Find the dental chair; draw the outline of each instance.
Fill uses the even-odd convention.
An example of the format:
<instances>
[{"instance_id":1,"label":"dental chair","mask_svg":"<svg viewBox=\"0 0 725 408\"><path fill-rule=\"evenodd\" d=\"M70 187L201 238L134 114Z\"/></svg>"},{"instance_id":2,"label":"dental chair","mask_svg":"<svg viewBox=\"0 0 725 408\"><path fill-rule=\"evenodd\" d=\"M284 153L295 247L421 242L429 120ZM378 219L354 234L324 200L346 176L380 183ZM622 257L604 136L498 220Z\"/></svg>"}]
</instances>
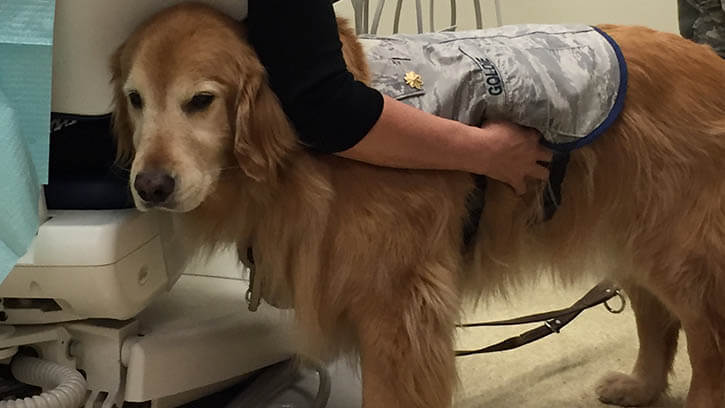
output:
<instances>
[{"instance_id":1,"label":"dental chair","mask_svg":"<svg viewBox=\"0 0 725 408\"><path fill-rule=\"evenodd\" d=\"M229 403L228 407L261 407L270 401L261 394L284 394L284 389L302 378L291 359L295 354L291 316L266 306L249 313L245 297L249 285L247 268L237 262L235 250L224 251L207 259L192 259L182 236L175 235L172 220L164 214L135 211L128 187L128 171L114 165L115 150L111 130L111 93L108 63L112 52L144 18L181 0L76 0L56 2L49 182L41 193L40 228L29 250L0 285L0 395L0 407L96 408L200 406L192 402L238 383L249 385ZM369 0L351 0L358 34L377 34L385 1L380 0L371 20ZM202 0L239 19L246 14L243 0ZM319 390L314 406L324 406L330 391L330 379L324 368L317 367ZM451 24L445 30L456 30L456 0L451 1ZM482 27L480 0L473 0L477 27ZM398 0L392 32L398 32L402 0ZM423 31L421 1L416 3L418 32ZM276 406L307 407L304 403L287 403L283 395ZM430 29L435 31L434 2L430 0Z\"/></svg>"},{"instance_id":2,"label":"dental chair","mask_svg":"<svg viewBox=\"0 0 725 408\"><path fill-rule=\"evenodd\" d=\"M181 0L124 0L78 0L57 2L56 10L49 182L41 195L41 225L30 249L0 285L0 361L8 365L15 378L5 374L0 382L0 398L20 398L39 393L37 388L26 386L25 382L41 386L43 394L24 404L16 401L0 402L0 406L53 407L120 408L124 406L155 407L176 407L239 382L258 370L287 360L294 354L288 317L268 308L255 313L248 312L244 296L248 286L244 267L236 262L236 254L223 252L207 260L190 258L181 238L174 235L171 220L163 215L135 211L128 189L128 171L114 166L114 145L110 130L111 90L109 84L108 62L112 52L144 18ZM205 0L239 19L244 11L240 0Z\"/></svg>"}]
</instances>

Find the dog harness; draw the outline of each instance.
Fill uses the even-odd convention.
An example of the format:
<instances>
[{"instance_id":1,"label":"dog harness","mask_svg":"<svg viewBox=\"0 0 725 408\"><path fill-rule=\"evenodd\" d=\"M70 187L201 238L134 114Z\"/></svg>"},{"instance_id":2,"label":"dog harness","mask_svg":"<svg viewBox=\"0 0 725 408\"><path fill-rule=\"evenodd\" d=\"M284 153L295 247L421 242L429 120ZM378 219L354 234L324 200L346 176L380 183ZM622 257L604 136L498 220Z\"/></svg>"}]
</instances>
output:
<instances>
[{"instance_id":1,"label":"dog harness","mask_svg":"<svg viewBox=\"0 0 725 408\"><path fill-rule=\"evenodd\" d=\"M427 112L472 125L480 125L486 120L502 119L536 129L543 135L543 142L556 151L566 152L589 143L611 126L621 111L626 91L627 75L626 64L617 44L604 32L594 27L583 25L538 25L513 25L481 30L419 34L400 34L389 36L360 36L372 74L371 86L381 92Z\"/></svg>"}]
</instances>

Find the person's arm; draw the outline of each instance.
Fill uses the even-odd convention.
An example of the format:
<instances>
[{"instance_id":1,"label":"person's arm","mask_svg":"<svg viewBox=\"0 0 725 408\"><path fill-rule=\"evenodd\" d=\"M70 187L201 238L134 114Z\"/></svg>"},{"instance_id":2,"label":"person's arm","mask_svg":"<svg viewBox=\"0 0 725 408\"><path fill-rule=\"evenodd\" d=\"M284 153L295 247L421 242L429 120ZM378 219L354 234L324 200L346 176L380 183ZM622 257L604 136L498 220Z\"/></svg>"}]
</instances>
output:
<instances>
[{"instance_id":1,"label":"person's arm","mask_svg":"<svg viewBox=\"0 0 725 408\"><path fill-rule=\"evenodd\" d=\"M270 85L280 101L285 112L294 126L302 143L315 150L327 153L337 153L348 149L357 144L377 122L383 110L383 97L379 92L356 80L348 70L343 55L334 8L329 0L249 0L247 23L250 41L267 71Z\"/></svg>"},{"instance_id":2,"label":"person's arm","mask_svg":"<svg viewBox=\"0 0 725 408\"><path fill-rule=\"evenodd\" d=\"M537 161L547 162L551 161L552 153L539 144L540 135L535 130L524 128L509 122L490 122L481 128L469 126L456 121L440 118L386 96L382 115L368 134L353 147L338 154L344 157L382 166L401 168L422 169L457 170L486 175L510 185L520 194L525 193L525 178L547 179L549 173L547 169L539 165Z\"/></svg>"},{"instance_id":3,"label":"person's arm","mask_svg":"<svg viewBox=\"0 0 725 408\"><path fill-rule=\"evenodd\" d=\"M270 84L299 135L301 142L316 150L378 165L401 168L457 170L483 174L510 184L520 193L525 190L525 177L546 178L549 171L537 164L537 160L549 162L551 155L539 143L534 132L509 123L490 124L481 129L432 115L383 95L354 79L347 69L342 52L334 9L328 0L250 0L248 23L250 39L269 75Z\"/></svg>"},{"instance_id":4,"label":"person's arm","mask_svg":"<svg viewBox=\"0 0 725 408\"><path fill-rule=\"evenodd\" d=\"M679 31L682 37L689 39L693 39L693 26L699 15L699 11L689 3L689 0L677 0L678 12L678 17Z\"/></svg>"}]
</instances>

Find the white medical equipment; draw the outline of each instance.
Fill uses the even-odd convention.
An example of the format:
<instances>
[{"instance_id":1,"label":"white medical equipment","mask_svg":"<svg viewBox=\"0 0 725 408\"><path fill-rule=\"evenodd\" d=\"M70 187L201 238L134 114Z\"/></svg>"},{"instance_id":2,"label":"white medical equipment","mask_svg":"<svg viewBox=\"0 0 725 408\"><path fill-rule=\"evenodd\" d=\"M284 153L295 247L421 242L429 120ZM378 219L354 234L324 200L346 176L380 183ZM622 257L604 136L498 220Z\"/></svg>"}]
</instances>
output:
<instances>
[{"instance_id":1,"label":"white medical equipment","mask_svg":"<svg viewBox=\"0 0 725 408\"><path fill-rule=\"evenodd\" d=\"M30 249L0 286L0 361L11 365L17 380L42 386L43 394L23 404L13 401L0 402L0 407L77 407L80 402L85 408L176 407L236 383L255 371L287 361L295 352L290 317L267 306L254 314L247 311L244 295L249 284L234 252L220 254L208 261L189 259L181 238L174 235L170 219L162 214L141 213L131 208L99 202L69 209L52 209L57 204L68 205L67 199L56 196L67 190L90 198L114 193L119 181L106 179L83 181L52 180L46 190L51 209L41 206L41 228ZM145 17L183 0L69 0L56 3L52 111L59 114L51 125L58 133L88 123L91 134L106 125L111 103L108 64L111 53ZM369 0L353 0L358 33L376 32L385 0L381 0L369 27ZM202 0L239 19L247 14L244 0ZM20 384L0 380L0 392L10 390L5 396L24 396ZM451 0L451 28L456 28L455 0ZM395 23L397 32L403 1L398 0ZM422 5L416 1L420 31L422 28ZM81 183L91 184L95 190L85 194ZM250 396L241 395L236 402L250 401ZM433 12L429 20L434 27ZM59 403L48 403L55 397Z\"/></svg>"},{"instance_id":2,"label":"white medical equipment","mask_svg":"<svg viewBox=\"0 0 725 408\"><path fill-rule=\"evenodd\" d=\"M31 380L49 370L56 374L44 385L46 393L71 395L62 406L75 407L80 397L86 407L120 408L125 402L157 407L175 407L234 383L248 374L293 356L289 319L270 308L254 314L247 312L244 297L247 283L232 254L222 254L208 263L191 261L193 266L183 271L186 250L172 234L169 219L159 214L141 213L131 208L49 210L30 249L0 286L0 357L7 362L28 350L43 360L15 359L12 370L20 380ZM128 1L73 0L57 2L56 11L52 112L69 115L53 127L69 129L78 122L102 120L111 109L108 64L111 53L145 17L182 0ZM240 19L245 12L241 0L209 0L205 1ZM37 398L37 406L50 407ZM1 406L17 406L12 401Z\"/></svg>"}]
</instances>

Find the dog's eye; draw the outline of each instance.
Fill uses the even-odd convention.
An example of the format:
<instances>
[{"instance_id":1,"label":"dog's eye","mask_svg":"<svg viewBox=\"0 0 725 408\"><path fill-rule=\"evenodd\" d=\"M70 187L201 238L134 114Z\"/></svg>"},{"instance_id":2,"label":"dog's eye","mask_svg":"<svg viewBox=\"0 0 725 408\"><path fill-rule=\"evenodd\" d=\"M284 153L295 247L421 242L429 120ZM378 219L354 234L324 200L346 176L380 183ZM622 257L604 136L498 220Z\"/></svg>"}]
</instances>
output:
<instances>
[{"instance_id":1,"label":"dog's eye","mask_svg":"<svg viewBox=\"0 0 725 408\"><path fill-rule=\"evenodd\" d=\"M185 109L188 113L193 113L200 112L208 108L214 100L215 96L209 93L198 93L186 104Z\"/></svg>"},{"instance_id":2,"label":"dog's eye","mask_svg":"<svg viewBox=\"0 0 725 408\"><path fill-rule=\"evenodd\" d=\"M140 95L137 91L133 91L129 92L128 97L130 104L136 109L141 109L143 106L143 100Z\"/></svg>"}]
</instances>

